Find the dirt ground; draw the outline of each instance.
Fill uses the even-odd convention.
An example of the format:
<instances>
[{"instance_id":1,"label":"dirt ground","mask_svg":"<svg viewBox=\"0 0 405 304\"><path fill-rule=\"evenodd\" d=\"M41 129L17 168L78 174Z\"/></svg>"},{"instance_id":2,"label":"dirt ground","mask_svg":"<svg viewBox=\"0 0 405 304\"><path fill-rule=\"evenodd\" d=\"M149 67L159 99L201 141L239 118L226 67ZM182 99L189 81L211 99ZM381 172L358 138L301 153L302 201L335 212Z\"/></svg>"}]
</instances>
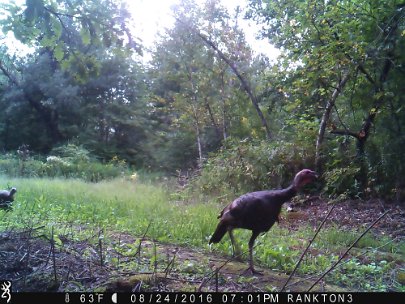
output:
<instances>
[{"instance_id":1,"label":"dirt ground","mask_svg":"<svg viewBox=\"0 0 405 304\"><path fill-rule=\"evenodd\" d=\"M68 235L60 236L51 241L41 231L42 227L34 227L23 231L10 230L0 233L0 279L13 280L13 291L148 291L279 291L288 277L283 273L257 267L264 274L260 276L244 275L247 261L240 261L194 249L159 243L141 236L135 237L127 233L105 233L100 239L100 232L94 231L93 235L85 240L78 240ZM401 205L388 205L378 201L367 202L349 201L337 205L329 220L343 228L368 226L371 221L387 210L391 211L372 229L375 234L388 235L394 238L403 239L405 226L405 211ZM312 198L303 203L290 206L290 212L283 211L279 224L290 229L299 229L300 225L307 223L317 226L331 207L320 200ZM295 276L286 288L290 291L307 291L316 278L302 278ZM313 290L330 291L346 291L339 287L321 283Z\"/></svg>"},{"instance_id":2,"label":"dirt ground","mask_svg":"<svg viewBox=\"0 0 405 304\"><path fill-rule=\"evenodd\" d=\"M405 204L386 203L377 199L368 201L354 200L350 200L338 203L329 217L327 223L336 225L340 228L350 230L363 230L370 225L372 221L376 219L385 212L389 211L387 215L378 222L370 232L376 235L386 235L395 238L405 238ZM330 210L332 205L327 203L318 197L312 197L302 202L288 204L287 209L291 212L284 212L282 217L287 221L279 223L291 229L298 229L302 224L310 222L316 228Z\"/></svg>"}]
</instances>

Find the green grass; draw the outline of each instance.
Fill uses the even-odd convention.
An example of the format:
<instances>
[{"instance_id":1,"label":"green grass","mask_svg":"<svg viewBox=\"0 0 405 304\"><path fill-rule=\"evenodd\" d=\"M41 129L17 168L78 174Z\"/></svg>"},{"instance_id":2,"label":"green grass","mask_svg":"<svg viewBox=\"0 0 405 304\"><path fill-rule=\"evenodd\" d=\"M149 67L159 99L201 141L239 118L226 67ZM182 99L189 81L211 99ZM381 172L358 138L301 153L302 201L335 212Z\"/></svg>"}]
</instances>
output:
<instances>
[{"instance_id":1,"label":"green grass","mask_svg":"<svg viewBox=\"0 0 405 304\"><path fill-rule=\"evenodd\" d=\"M207 243L207 239L216 221L217 207L207 203L188 205L168 201L169 194L165 186L157 186L150 183L142 183L121 179L96 183L87 183L80 180L67 179L7 179L3 177L0 182L4 189L7 185L17 186L18 191L15 198L14 211L3 215L7 220L0 222L0 228L4 228L11 223L15 225L25 225L27 221L45 222L49 225L61 223L69 223L77 225L91 224L90 225L111 227L119 231L129 231L135 235L142 235L150 224L148 236L164 242L174 242L185 245L200 246Z\"/></svg>"},{"instance_id":2,"label":"green grass","mask_svg":"<svg viewBox=\"0 0 405 304\"><path fill-rule=\"evenodd\" d=\"M67 179L12 179L0 176L0 187L16 186L18 191L15 197L13 212L0 211L0 230L45 226L49 234L52 228L59 234L65 234L72 230L75 238L88 238L85 227L103 228L119 232L128 232L136 236L141 236L148 230L147 236L162 242L202 248L208 251L213 250L222 254L231 254L231 245L227 236L219 243L210 248L207 241L217 225L217 215L222 207L213 202L205 201L190 204L171 201L171 191L164 185L143 180L131 181L123 178L95 183L88 183L81 180ZM353 255L327 277L327 281L360 290L390 290L405 291L404 286L395 281L395 273L398 263L403 266L403 258L399 263L395 256L403 257L405 253L404 243L390 242L389 237L379 238L367 235L356 247ZM270 232L257 238L254 256L257 263L268 268L288 272L292 270L314 232L310 226L292 232L275 225ZM335 227L330 227L322 231L298 271L300 275L319 274L331 266L358 235L355 231L342 231ZM247 245L251 232L244 230L235 230L235 236L242 250L247 253ZM389 260L386 254L391 254Z\"/></svg>"}]
</instances>

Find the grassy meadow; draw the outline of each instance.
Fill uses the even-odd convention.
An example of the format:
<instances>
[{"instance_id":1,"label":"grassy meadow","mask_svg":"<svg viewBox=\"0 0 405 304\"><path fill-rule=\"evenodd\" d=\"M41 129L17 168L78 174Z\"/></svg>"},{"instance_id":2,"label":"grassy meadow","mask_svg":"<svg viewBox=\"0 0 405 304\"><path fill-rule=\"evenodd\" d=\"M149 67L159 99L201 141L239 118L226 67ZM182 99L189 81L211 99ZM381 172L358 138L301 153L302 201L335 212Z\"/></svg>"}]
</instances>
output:
<instances>
[{"instance_id":1,"label":"grassy meadow","mask_svg":"<svg viewBox=\"0 0 405 304\"><path fill-rule=\"evenodd\" d=\"M98 229L128 233L136 237L144 235L159 242L200 249L207 252L212 251L222 255L231 255L231 246L227 235L221 243L209 247L208 241L217 224L217 216L222 207L215 199L206 200L194 198L192 204L177 200L170 187L163 183L121 178L93 183L75 179L10 178L1 177L0 184L4 188L11 186L17 187L13 211L8 213L0 209L0 231L21 230L40 227L49 238L52 232L57 236L70 235L79 241L86 239ZM400 284L396 278L404 264L405 243L394 242L388 237L375 237L368 233L356 246L348 259L329 275L326 280L355 290L385 291L390 290L405 291L404 286ZM263 267L290 273L315 230L309 226L295 230L291 230L275 225L269 232L257 239L254 256L257 264ZM342 231L332 226L322 231L312 246L308 255L303 261L298 271L299 275L312 275L321 273L330 266L358 235L355 231ZM247 253L247 243L251 232L237 229L235 235L243 251Z\"/></svg>"}]
</instances>

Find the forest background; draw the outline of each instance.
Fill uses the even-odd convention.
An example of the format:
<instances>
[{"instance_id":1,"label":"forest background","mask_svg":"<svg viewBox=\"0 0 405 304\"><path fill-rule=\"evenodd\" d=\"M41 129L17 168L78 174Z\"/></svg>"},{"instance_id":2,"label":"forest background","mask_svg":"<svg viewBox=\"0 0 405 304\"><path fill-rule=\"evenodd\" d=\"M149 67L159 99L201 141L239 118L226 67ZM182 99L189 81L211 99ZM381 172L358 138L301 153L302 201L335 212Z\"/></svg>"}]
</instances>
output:
<instances>
[{"instance_id":1,"label":"forest background","mask_svg":"<svg viewBox=\"0 0 405 304\"><path fill-rule=\"evenodd\" d=\"M304 167L315 168L323 177L317 187L332 198L379 197L402 201L405 183L403 147L405 143L404 74L405 52L404 1L371 1L367 0L345 1L248 1L246 8L229 11L218 0L199 3L184 0L172 8L174 25L162 30L153 47L146 50L133 28L134 21L126 4L119 1L29 0L25 4L3 3L0 25L4 34L2 41L6 42L10 33L31 51L25 56L11 55L9 44L4 42L0 48L0 126L1 171L14 176L83 176L92 181L119 174L123 169L190 177L202 192L237 194L258 189L286 186L296 171ZM266 54L255 52L247 42L240 22L241 18L256 22L261 28L257 39L267 41L280 50L279 58L270 60ZM112 163L109 171L100 168Z\"/></svg>"}]
</instances>

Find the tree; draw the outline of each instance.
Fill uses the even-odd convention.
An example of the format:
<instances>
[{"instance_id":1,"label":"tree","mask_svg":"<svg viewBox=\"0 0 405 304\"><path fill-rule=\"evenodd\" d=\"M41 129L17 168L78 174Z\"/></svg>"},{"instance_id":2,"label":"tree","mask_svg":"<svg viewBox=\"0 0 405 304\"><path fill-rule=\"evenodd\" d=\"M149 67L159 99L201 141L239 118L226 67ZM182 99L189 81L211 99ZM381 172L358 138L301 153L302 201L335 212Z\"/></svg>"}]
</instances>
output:
<instances>
[{"instance_id":1,"label":"tree","mask_svg":"<svg viewBox=\"0 0 405 304\"><path fill-rule=\"evenodd\" d=\"M245 91L253 105L260 119L262 125L265 130L267 138L270 139L271 135L269 126L259 106L260 101L255 94L255 90L249 80L243 72L238 66L236 62L246 58L241 58L246 52L243 53L240 46L245 43L243 33L241 36L241 30L238 33L237 26L232 27L222 21L220 32L211 22L209 25L209 30L213 31L216 35L212 35L213 33L204 34L199 28L197 23L195 23L195 15L190 16L190 10L186 10L184 11L180 11L178 16L176 18L177 22L181 23L185 26L192 32L202 39L206 44L215 51L215 55L221 60L225 62L231 70L237 77L241 84L242 89ZM216 1L208 1L206 4L206 8L208 12L212 12L217 9L218 4ZM231 33L231 37L237 39L228 40L229 36L225 33ZM213 39L214 37L220 41L216 42ZM220 44L225 49L221 50ZM213 18L219 18L215 14ZM224 19L224 15L220 16ZM232 43L233 41L237 43Z\"/></svg>"},{"instance_id":2,"label":"tree","mask_svg":"<svg viewBox=\"0 0 405 304\"><path fill-rule=\"evenodd\" d=\"M272 1L264 3L260 1L250 1L250 16L264 24L263 36L279 47L285 50L284 65L289 71L288 79L297 79L294 89L289 88L289 96L295 95L294 90L299 90L305 94L298 100L305 110L312 112L319 122L319 129L316 144L316 155L318 167L326 160L323 156L325 131L328 125L332 134L350 136L357 140L357 164L362 168L359 177L363 190L367 183L367 168L364 158L366 154L366 143L371 135L377 114L387 110L386 106L396 90L390 83L395 80L389 76L401 66L403 58L400 54L399 45L403 44L403 17L405 4L401 1L381 1L377 2L361 1L341 1L337 0L324 2L308 0L306 1Z\"/></svg>"},{"instance_id":3,"label":"tree","mask_svg":"<svg viewBox=\"0 0 405 304\"><path fill-rule=\"evenodd\" d=\"M8 11L8 18L2 22L4 32L12 30L17 38L34 48L34 53L17 67L17 60L4 57L0 63L0 69L6 84L1 102L8 113L6 117L8 122L0 132L6 140L5 149L12 149L23 143L28 143L37 152L46 153L55 146L73 140L91 149L102 159L111 159L116 155L125 159L132 163L142 163L146 157L140 142L146 136L147 130L143 121L145 106L141 97L144 93L143 72L139 65L132 57L136 52L140 53L140 45L135 43L128 29L130 17L124 5L117 1L59 1L27 1L26 6L21 8L13 4L4 6ZM16 132L16 141L11 143L11 131ZM23 122L17 118L22 115L26 118Z\"/></svg>"}]
</instances>

